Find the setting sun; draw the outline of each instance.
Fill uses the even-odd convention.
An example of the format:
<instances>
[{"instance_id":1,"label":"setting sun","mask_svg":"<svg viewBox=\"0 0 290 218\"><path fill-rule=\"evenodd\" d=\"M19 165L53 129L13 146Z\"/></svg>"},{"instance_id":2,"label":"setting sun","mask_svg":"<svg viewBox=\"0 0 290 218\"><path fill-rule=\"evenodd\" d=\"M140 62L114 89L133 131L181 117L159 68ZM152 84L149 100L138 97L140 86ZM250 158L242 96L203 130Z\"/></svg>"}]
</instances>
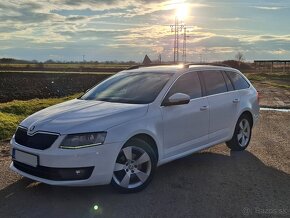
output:
<instances>
[{"instance_id":1,"label":"setting sun","mask_svg":"<svg viewBox=\"0 0 290 218\"><path fill-rule=\"evenodd\" d=\"M180 20L185 20L188 14L188 5L186 4L181 4L177 6L176 15L176 17Z\"/></svg>"}]
</instances>

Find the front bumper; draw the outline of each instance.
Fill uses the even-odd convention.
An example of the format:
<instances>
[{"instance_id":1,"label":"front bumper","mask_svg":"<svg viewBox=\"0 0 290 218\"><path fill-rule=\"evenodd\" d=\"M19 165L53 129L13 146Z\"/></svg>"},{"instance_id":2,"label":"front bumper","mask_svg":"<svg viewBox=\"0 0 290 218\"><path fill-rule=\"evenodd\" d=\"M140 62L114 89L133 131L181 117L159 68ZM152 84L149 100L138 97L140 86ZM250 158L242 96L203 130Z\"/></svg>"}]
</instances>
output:
<instances>
[{"instance_id":1,"label":"front bumper","mask_svg":"<svg viewBox=\"0 0 290 218\"><path fill-rule=\"evenodd\" d=\"M34 149L17 144L13 138L11 141L11 155L14 148L15 149L39 156L39 164L36 168L30 167L24 164L16 162L12 162L10 166L12 170L25 177L41 182L52 185L71 186L88 186L109 184L112 178L115 162L123 143L121 142L101 145L99 146L74 150L64 149L59 149L58 144L59 138L49 149L41 150ZM78 174L84 177L78 178L77 174ZM80 171L85 169L87 172Z\"/></svg>"}]
</instances>

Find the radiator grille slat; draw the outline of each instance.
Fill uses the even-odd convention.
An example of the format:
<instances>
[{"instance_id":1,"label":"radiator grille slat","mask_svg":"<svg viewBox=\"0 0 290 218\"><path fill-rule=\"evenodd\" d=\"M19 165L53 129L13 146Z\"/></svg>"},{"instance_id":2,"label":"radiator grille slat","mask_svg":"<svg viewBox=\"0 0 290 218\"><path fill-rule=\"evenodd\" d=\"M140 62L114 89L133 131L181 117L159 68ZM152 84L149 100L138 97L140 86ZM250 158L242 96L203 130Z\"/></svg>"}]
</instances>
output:
<instances>
[{"instance_id":1,"label":"radiator grille slat","mask_svg":"<svg viewBox=\"0 0 290 218\"><path fill-rule=\"evenodd\" d=\"M19 144L23 146L35 149L44 150L49 148L55 142L58 137L58 135L57 134L41 133L37 133L31 136L29 135L27 135L27 129L21 128L19 127L16 132L15 135L15 141Z\"/></svg>"}]
</instances>

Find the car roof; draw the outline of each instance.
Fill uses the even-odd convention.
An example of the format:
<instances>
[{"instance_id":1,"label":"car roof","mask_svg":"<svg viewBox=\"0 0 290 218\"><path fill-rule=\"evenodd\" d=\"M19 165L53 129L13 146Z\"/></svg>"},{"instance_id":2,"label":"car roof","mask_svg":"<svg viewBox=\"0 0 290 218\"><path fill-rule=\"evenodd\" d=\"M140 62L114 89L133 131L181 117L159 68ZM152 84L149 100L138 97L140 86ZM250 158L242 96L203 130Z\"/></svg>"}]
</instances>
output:
<instances>
[{"instance_id":1,"label":"car roof","mask_svg":"<svg viewBox=\"0 0 290 218\"><path fill-rule=\"evenodd\" d=\"M232 71L239 72L239 71L233 68L227 66L221 65L201 64L178 64L173 65L167 65L141 66L143 65L138 66L134 66L126 70L126 71L135 72L145 72L164 73L185 73L190 71L209 70L221 70L226 71L230 70Z\"/></svg>"}]
</instances>

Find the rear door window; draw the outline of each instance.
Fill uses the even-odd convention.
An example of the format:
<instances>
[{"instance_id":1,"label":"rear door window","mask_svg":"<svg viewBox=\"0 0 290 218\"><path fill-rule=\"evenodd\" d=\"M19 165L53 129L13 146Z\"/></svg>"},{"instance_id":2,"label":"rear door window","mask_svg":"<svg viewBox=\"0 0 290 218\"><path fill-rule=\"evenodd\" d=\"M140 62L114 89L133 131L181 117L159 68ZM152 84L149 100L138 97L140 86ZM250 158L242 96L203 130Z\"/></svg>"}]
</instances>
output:
<instances>
[{"instance_id":1,"label":"rear door window","mask_svg":"<svg viewBox=\"0 0 290 218\"><path fill-rule=\"evenodd\" d=\"M237 90L246 89L250 87L249 83L239 74L235 72L231 72L227 71L226 73L232 82L233 85L236 91Z\"/></svg>"},{"instance_id":2,"label":"rear door window","mask_svg":"<svg viewBox=\"0 0 290 218\"><path fill-rule=\"evenodd\" d=\"M207 95L212 95L227 92L227 87L225 81L221 72L212 70L213 71L203 71L201 72L204 82L206 90Z\"/></svg>"}]
</instances>

